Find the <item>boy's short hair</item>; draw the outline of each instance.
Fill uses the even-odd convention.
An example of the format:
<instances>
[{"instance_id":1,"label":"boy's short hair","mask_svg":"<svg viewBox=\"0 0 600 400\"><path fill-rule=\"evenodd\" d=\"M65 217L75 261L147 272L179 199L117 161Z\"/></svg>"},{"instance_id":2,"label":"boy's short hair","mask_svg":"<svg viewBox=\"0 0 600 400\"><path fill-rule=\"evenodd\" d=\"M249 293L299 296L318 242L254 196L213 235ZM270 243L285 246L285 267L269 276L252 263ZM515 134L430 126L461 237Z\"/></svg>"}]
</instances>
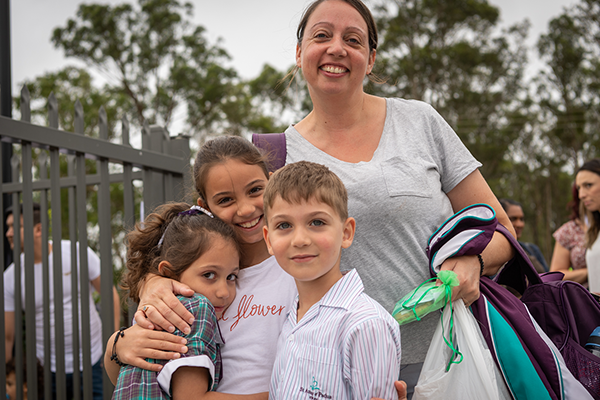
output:
<instances>
[{"instance_id":1,"label":"boy's short hair","mask_svg":"<svg viewBox=\"0 0 600 400\"><path fill-rule=\"evenodd\" d=\"M269 180L263 196L265 218L277 196L289 203L298 203L315 199L333 208L344 222L348 217L348 196L347 191L341 179L324 165L306 161L300 161L285 166L274 173Z\"/></svg>"}]
</instances>

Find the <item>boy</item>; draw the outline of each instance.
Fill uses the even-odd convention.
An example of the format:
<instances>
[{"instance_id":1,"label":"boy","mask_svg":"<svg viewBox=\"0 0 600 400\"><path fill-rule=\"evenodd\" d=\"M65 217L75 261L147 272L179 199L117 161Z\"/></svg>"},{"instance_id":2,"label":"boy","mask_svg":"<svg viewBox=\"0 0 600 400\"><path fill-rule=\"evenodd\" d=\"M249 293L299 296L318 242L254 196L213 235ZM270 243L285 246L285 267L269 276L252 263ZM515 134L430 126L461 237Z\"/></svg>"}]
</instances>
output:
<instances>
[{"instance_id":1,"label":"boy","mask_svg":"<svg viewBox=\"0 0 600 400\"><path fill-rule=\"evenodd\" d=\"M16 400L17 398L16 373L15 359L12 359L6 363L6 400ZM38 359L36 367L37 369L37 399L44 399L44 371L42 366ZM28 396L27 379L27 367L24 359L23 361L23 374L22 399L27 400Z\"/></svg>"},{"instance_id":2,"label":"boy","mask_svg":"<svg viewBox=\"0 0 600 400\"><path fill-rule=\"evenodd\" d=\"M264 194L265 225L263 231L268 249L283 269L295 278L298 291L297 302L288 315L279 338L269 397L273 399L345 399L396 398L393 382L399 377L401 351L399 325L384 308L364 293L362 281L355 270L340 272L341 250L351 245L355 231L355 220L348 217L346 189L340 179L325 166L309 162L297 162L278 170L270 179Z\"/></svg>"}]
</instances>

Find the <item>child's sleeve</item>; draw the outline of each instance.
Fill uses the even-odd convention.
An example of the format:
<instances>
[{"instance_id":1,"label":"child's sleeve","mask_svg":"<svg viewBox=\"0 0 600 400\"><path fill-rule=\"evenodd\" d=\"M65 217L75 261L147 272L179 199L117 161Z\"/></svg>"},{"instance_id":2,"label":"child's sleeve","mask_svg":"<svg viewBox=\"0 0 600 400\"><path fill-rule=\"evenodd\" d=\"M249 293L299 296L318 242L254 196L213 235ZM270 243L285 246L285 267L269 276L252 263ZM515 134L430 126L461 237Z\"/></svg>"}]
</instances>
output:
<instances>
[{"instance_id":1,"label":"child's sleeve","mask_svg":"<svg viewBox=\"0 0 600 400\"><path fill-rule=\"evenodd\" d=\"M344 361L344 378L349 382L352 389L352 399L369 399L373 397L385 399L397 398L397 393L394 387L394 381L399 379L401 355L400 338L400 331L397 322L393 321L394 325L382 318L372 318L355 327L345 342Z\"/></svg>"},{"instance_id":2,"label":"child's sleeve","mask_svg":"<svg viewBox=\"0 0 600 400\"><path fill-rule=\"evenodd\" d=\"M195 317L195 321L192 325L190 334L186 336L178 332L179 335L184 336L187 340L188 352L176 360L172 360L165 364L163 368L159 373L157 378L160 385L163 390L170 395L170 385L171 379L176 370L181 367L195 367L206 368L209 372L211 379L209 390L215 390L220 379L221 373L221 366L219 350L219 345L223 344L217 324L217 320L213 308L204 296L195 295L182 301L184 305Z\"/></svg>"}]
</instances>

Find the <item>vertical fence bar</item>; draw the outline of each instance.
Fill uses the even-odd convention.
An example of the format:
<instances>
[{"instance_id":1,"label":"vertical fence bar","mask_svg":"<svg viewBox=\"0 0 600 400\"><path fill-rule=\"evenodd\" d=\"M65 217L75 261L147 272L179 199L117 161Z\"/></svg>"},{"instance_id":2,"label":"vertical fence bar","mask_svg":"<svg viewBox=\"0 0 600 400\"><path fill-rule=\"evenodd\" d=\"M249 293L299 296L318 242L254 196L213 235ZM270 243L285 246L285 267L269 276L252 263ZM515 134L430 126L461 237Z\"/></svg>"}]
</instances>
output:
<instances>
[{"instance_id":1,"label":"vertical fence bar","mask_svg":"<svg viewBox=\"0 0 600 400\"><path fill-rule=\"evenodd\" d=\"M14 285L14 291L15 295L14 304L14 349L16 385L17 393L16 391L17 398L23 398L23 384L24 380L23 371L23 321L22 288L21 284L22 280L21 272L22 268L20 255L21 251L22 242L20 234L16 234L21 231L21 214L19 193L15 192L12 196L13 210L13 239ZM17 156L13 155L11 159L12 177L12 182L19 182L19 161Z\"/></svg>"},{"instance_id":2,"label":"vertical fence bar","mask_svg":"<svg viewBox=\"0 0 600 400\"><path fill-rule=\"evenodd\" d=\"M81 400L81 391L82 385L80 372L83 368L80 364L79 354L81 346L86 339L75 334L80 328L84 328L85 324L79 321L84 315L88 313L89 307L84 309L84 299L87 299L82 292L88 288L89 283L84 282L83 277L84 270L87 279L88 262L87 255L87 186L85 180L86 173L85 164L85 153L76 153L75 158L76 171L75 176L76 185L75 188L75 200L76 204L75 208L77 215L77 228L74 230L75 242L71 242L71 248L74 252L72 260L71 269L73 276L71 286L73 314L73 398L76 400ZM75 133L83 134L83 108L78 100L75 104ZM89 333L89 314L88 319L87 328ZM85 358L83 358L83 366L85 369ZM80 280L82 282L80 287L79 285Z\"/></svg>"},{"instance_id":3,"label":"vertical fence bar","mask_svg":"<svg viewBox=\"0 0 600 400\"><path fill-rule=\"evenodd\" d=\"M163 173L163 179L164 191L163 189L164 197L164 201L181 201L182 199L175 197L174 182L174 178L173 174L169 173ZM169 135L165 129L166 135L163 144L161 152L165 154L172 154L172 142Z\"/></svg>"},{"instance_id":4,"label":"vertical fence bar","mask_svg":"<svg viewBox=\"0 0 600 400\"><path fill-rule=\"evenodd\" d=\"M178 201L184 201L195 204L198 197L194 195L194 183L193 179L192 168L189 162L191 159L191 153L189 141L189 137L184 135L177 135L179 136L170 139L170 154L174 156L188 161L185 166L182 172L182 176L173 176L172 185L173 183L174 198Z\"/></svg>"},{"instance_id":5,"label":"vertical fence bar","mask_svg":"<svg viewBox=\"0 0 600 400\"><path fill-rule=\"evenodd\" d=\"M165 203L165 195L164 174L157 171L152 171L151 176L151 187L150 187L152 199L152 209L161 204ZM150 127L150 150L160 153L164 153L165 142L168 137L168 132L162 127L154 125Z\"/></svg>"},{"instance_id":6,"label":"vertical fence bar","mask_svg":"<svg viewBox=\"0 0 600 400\"><path fill-rule=\"evenodd\" d=\"M135 201L133 183L133 169L131 164L127 163L123 163L123 183L124 205L124 219L125 229L128 231L135 226ZM129 123L126 117L122 117L122 144L125 146L131 147L130 142ZM134 302L128 299L127 301L128 309L127 321L125 321L125 325L129 326L134 316L135 310L138 306Z\"/></svg>"},{"instance_id":7,"label":"vertical fence bar","mask_svg":"<svg viewBox=\"0 0 600 400\"><path fill-rule=\"evenodd\" d=\"M36 365L37 361L36 353L37 343L36 339L35 288L34 235L33 207L32 170L33 165L32 158L32 146L30 142L22 141L22 177L23 191L22 195L23 203L23 238L25 261L25 297L26 337L26 354L28 394L33 400L37 400L37 369ZM29 394L30 389L32 393Z\"/></svg>"},{"instance_id":8,"label":"vertical fence bar","mask_svg":"<svg viewBox=\"0 0 600 400\"><path fill-rule=\"evenodd\" d=\"M51 163L50 168L51 190L52 220L52 229L53 247L52 251L53 269L53 277L62 276L62 205L60 183L60 157L58 148L52 147L50 150L50 159ZM54 297L54 316L55 320L54 329L56 369L55 373L56 399L66 399L66 394L65 353L64 344L65 333L64 316L64 310L62 306L63 279L53 279Z\"/></svg>"},{"instance_id":9,"label":"vertical fence bar","mask_svg":"<svg viewBox=\"0 0 600 400\"><path fill-rule=\"evenodd\" d=\"M152 202L153 202L151 190L152 172L149 168L144 168L142 173L143 177L142 176L143 199L140 212L140 221L144 220L146 215L151 214L153 207ZM143 125L142 132L142 149L146 149L149 150L151 146L150 137L150 129L149 125L146 120Z\"/></svg>"},{"instance_id":10,"label":"vertical fence bar","mask_svg":"<svg viewBox=\"0 0 600 400\"><path fill-rule=\"evenodd\" d=\"M100 232L101 286L101 298L102 306L101 310L102 326L102 340L105 345L114 331L114 327L113 278L112 249L111 215L109 163L105 158L98 161L99 166L100 184L98 187L98 220ZM108 141L108 131L107 118L105 110L102 106L99 113L100 139ZM110 381L106 376L103 380L103 393L112 393L114 387ZM103 398L109 398L107 395Z\"/></svg>"},{"instance_id":11,"label":"vertical fence bar","mask_svg":"<svg viewBox=\"0 0 600 400\"><path fill-rule=\"evenodd\" d=\"M79 232L79 236L85 235L86 239L86 246L82 247L80 242L79 250L80 282L79 297L81 300L81 341L80 346L82 354L83 374L82 384L83 390L83 398L86 400L91 400L93 395L92 388L91 336L90 327L90 283L88 265L87 232L87 215L86 213L85 226L85 231ZM78 99L75 104L76 114L76 133L83 134L84 122L83 107ZM85 181L86 173L84 160L83 178ZM81 174L78 170L78 179ZM84 204L84 210L88 209ZM88 190L86 185L85 190Z\"/></svg>"},{"instance_id":12,"label":"vertical fence bar","mask_svg":"<svg viewBox=\"0 0 600 400\"><path fill-rule=\"evenodd\" d=\"M30 109L31 98L29 94L29 91L25 85L21 91L21 120L25 122L31 122L31 107ZM16 367L22 371L23 370L22 363L24 360L21 356L17 360ZM19 263L21 263L21 259L20 254L25 243L21 242L21 244L18 248L15 243L15 249L18 249L19 255ZM18 310L20 316L23 309L23 304L17 308L15 303L15 312ZM19 219L20 226L24 227L23 214L21 213ZM14 207L19 207L19 211L22 211L20 202L15 203L13 200ZM23 297L23 293L19 294L19 302ZM22 272L26 265L21 264L21 270ZM23 153L23 146L21 142L21 157ZM23 287L23 281L19 286L20 291ZM12 233L18 232L15 227ZM22 341L21 342L20 348L23 348ZM23 239L19 234L19 240ZM17 258L17 256L13 256L13 260ZM23 335L21 333L20 338L22 339ZM15 290L15 296L17 296L17 292ZM24 322L27 326L27 321ZM16 214L12 213L14 217ZM21 162L21 168L23 165ZM24 307L27 307L26 303ZM21 322L20 326L23 326ZM24 357L27 357L26 353ZM23 201L21 196L21 201Z\"/></svg>"},{"instance_id":13,"label":"vertical fence bar","mask_svg":"<svg viewBox=\"0 0 600 400\"><path fill-rule=\"evenodd\" d=\"M42 273L43 289L42 293L43 303L43 328L44 354L44 398L51 398L52 394L51 385L50 361L51 337L50 303L51 299L50 292L50 277L49 254L49 232L48 209L48 190L41 190L40 195L40 220L42 228L42 240L41 244L42 256ZM43 149L38 157L40 172L40 180L48 180L48 175L47 167L48 157L46 153Z\"/></svg>"},{"instance_id":14,"label":"vertical fence bar","mask_svg":"<svg viewBox=\"0 0 600 400\"><path fill-rule=\"evenodd\" d=\"M68 194L69 214L68 218L70 250L70 256L72 269L71 278L71 288L77 288L79 269L75 267L77 264L77 220L76 197L76 186L68 187ZM74 310L78 310L79 305L79 301L74 301L72 305L72 333L79 332L78 315ZM67 156L69 176L76 177L75 166L76 161L75 156ZM80 374L76 373L73 377L73 382L72 386L79 390L80 386ZM80 371L80 362L79 357L73 357L73 371ZM71 346L74 348L79 348L79 335L73 335ZM71 298L78 298L74 297L73 293Z\"/></svg>"},{"instance_id":15,"label":"vertical fence bar","mask_svg":"<svg viewBox=\"0 0 600 400\"><path fill-rule=\"evenodd\" d=\"M57 399L66 399L67 395L66 376L65 326L64 321L63 279L53 279L54 296L53 300L54 306L54 316L55 320L54 329L55 349L54 347L55 363L55 387ZM50 148L50 154L51 162L52 202L53 254L53 277L63 277L63 259L61 242L62 236L62 220L61 222L62 206L60 188L60 160L58 148ZM58 103L53 93L51 93L48 103L48 107L49 127L58 129Z\"/></svg>"}]
</instances>

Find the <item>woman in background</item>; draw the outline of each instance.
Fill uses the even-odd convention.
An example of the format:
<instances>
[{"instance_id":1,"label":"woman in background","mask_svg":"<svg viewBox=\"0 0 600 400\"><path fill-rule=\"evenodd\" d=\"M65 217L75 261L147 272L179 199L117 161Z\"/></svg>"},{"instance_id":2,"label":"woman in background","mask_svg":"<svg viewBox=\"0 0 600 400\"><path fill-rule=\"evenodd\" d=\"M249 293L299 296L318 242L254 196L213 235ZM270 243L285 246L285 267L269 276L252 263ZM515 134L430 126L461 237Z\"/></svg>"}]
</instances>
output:
<instances>
[{"instance_id":1,"label":"woman in background","mask_svg":"<svg viewBox=\"0 0 600 400\"><path fill-rule=\"evenodd\" d=\"M587 210L587 217L588 227L585 236L585 244L587 251L585 256L587 267L587 274L589 289L592 293L600 294L600 242L598 239L598 233L600 230L600 159L593 159L583 164L583 165L578 171L576 178L576 185L578 190L579 198Z\"/></svg>"},{"instance_id":2,"label":"woman in background","mask_svg":"<svg viewBox=\"0 0 600 400\"><path fill-rule=\"evenodd\" d=\"M573 184L572 191L573 200L569 204L571 211L570 220L561 226L553 235L556 241L551 262L550 271L558 271L564 274L564 280L571 280L587 286L588 274L586 263L585 233L587 228L585 222L585 206L581 203L576 184Z\"/></svg>"}]
</instances>

